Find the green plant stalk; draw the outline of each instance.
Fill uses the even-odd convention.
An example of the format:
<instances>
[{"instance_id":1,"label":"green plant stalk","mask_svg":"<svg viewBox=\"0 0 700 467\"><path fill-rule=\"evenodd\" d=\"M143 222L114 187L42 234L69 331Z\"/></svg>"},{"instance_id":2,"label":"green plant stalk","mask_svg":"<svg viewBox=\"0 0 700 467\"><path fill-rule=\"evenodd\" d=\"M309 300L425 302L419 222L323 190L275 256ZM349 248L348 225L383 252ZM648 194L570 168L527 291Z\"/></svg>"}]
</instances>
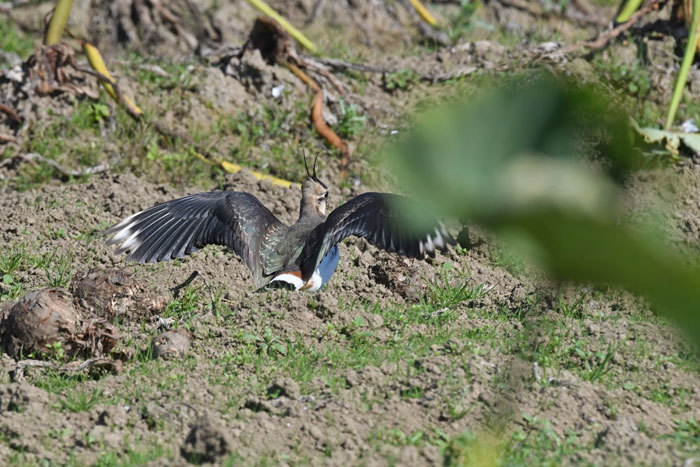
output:
<instances>
[{"instance_id":1,"label":"green plant stalk","mask_svg":"<svg viewBox=\"0 0 700 467\"><path fill-rule=\"evenodd\" d=\"M305 48L313 53L317 52L316 46L297 29L284 18L276 12L263 1L261 0L248 0L249 3L261 12L276 21L296 40Z\"/></svg>"},{"instance_id":2,"label":"green plant stalk","mask_svg":"<svg viewBox=\"0 0 700 467\"><path fill-rule=\"evenodd\" d=\"M432 14L421 4L419 0L408 0L409 2L415 9L422 19L432 26L435 27L439 27L438 22Z\"/></svg>"},{"instance_id":3,"label":"green plant stalk","mask_svg":"<svg viewBox=\"0 0 700 467\"><path fill-rule=\"evenodd\" d=\"M700 6L700 0L693 0L692 5L692 12L690 32L688 41L681 66L674 89L673 95L664 129L668 130L673 124L677 110L681 100L683 92L687 79L688 73L693 61L698 42L698 27L700 23L700 16L699 12Z\"/></svg>"},{"instance_id":4,"label":"green plant stalk","mask_svg":"<svg viewBox=\"0 0 700 467\"><path fill-rule=\"evenodd\" d=\"M628 0L624 5L622 9L618 15L616 19L616 23L623 23L629 20L632 14L637 11L641 4L643 0Z\"/></svg>"},{"instance_id":5,"label":"green plant stalk","mask_svg":"<svg viewBox=\"0 0 700 467\"><path fill-rule=\"evenodd\" d=\"M51 19L49 25L44 41L44 45L49 46L55 45L61 40L68 17L73 4L73 0L58 0Z\"/></svg>"}]
</instances>

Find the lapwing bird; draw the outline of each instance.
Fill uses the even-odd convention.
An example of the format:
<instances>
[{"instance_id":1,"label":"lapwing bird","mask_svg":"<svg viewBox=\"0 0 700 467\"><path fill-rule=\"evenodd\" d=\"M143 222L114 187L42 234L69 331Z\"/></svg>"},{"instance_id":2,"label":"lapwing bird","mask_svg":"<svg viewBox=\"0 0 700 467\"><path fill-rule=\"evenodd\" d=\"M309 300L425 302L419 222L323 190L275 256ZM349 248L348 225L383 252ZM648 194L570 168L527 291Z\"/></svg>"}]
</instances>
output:
<instances>
[{"instance_id":1,"label":"lapwing bird","mask_svg":"<svg viewBox=\"0 0 700 467\"><path fill-rule=\"evenodd\" d=\"M334 273L339 261L338 243L350 236L364 237L376 247L411 258L423 259L427 255L433 257L437 249L442 250L454 241L444 226L437 221L420 233L406 227L406 216L396 206L406 199L399 195L380 193L365 193L355 197L334 210L326 217L326 212L329 189L316 177L316 160L311 174L304 159L307 177L302 184L302 194L299 219L290 227L279 220L251 193L231 191L218 191L195 194L163 203L132 215L105 231L109 237L107 244L118 244L117 253L127 253L127 261L144 263L170 260L188 255L209 244L229 246L240 257L251 273L256 290L268 286L278 286L314 292L323 288Z\"/></svg>"}]
</instances>

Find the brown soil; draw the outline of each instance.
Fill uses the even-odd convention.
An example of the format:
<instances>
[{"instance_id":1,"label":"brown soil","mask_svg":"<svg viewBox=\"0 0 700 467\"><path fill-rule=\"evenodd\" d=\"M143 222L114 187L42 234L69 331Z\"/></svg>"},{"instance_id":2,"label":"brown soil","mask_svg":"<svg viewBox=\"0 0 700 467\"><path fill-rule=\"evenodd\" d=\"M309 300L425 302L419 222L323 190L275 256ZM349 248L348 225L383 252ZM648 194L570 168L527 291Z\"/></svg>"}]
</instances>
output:
<instances>
[{"instance_id":1,"label":"brown soil","mask_svg":"<svg viewBox=\"0 0 700 467\"><path fill-rule=\"evenodd\" d=\"M679 423L700 420L700 377L693 351L677 329L654 316L645 302L621 291L548 283L540 273L504 260L498 244L479 228L451 226L467 251L452 249L428 261L407 260L380 252L361 239L341 243L341 263L329 287L317 296L281 290L254 292L242 261L223 248L211 246L181 261L151 265L127 265L105 245L101 230L133 213L178 196L218 188L252 192L284 222L293 222L298 214L299 190L256 180L247 170L207 180L205 188L168 175L115 170L78 181L54 182L18 192L12 183L25 166L15 163L0 165L0 251L20 249L29 257L13 274L13 284L0 283L3 292L20 283L22 294L48 287L61 258L69 258L64 286L40 297L61 301L63 307L33 308L44 316L20 314L27 302L0 301L4 353L0 362L0 461L94 464L98 461L182 465L189 462L366 465L436 465L460 461L461 437L470 432L480 440L497 439L519 462L680 465L700 452L697 429L681 430ZM257 50L238 58L219 50L242 45L257 14L245 1L226 2L209 15L204 2L170 2L175 13L193 3L208 20L174 26L162 12L151 10L147 25L131 6L153 6L156 2L120 0L115 2L87 1L71 21L75 31L93 37L109 58L132 50L177 62L207 56L191 66L192 82L167 101L123 70L119 79L123 90L173 128L191 133L212 126L212 114L258 113L280 83L286 87L278 109L309 109L311 93L287 68L267 63ZM551 35L570 42L590 35L598 27L566 21L550 12L523 9L519 3L488 3L476 17L500 30L436 50L421 47L415 16L399 2L329 2L305 31L323 48L338 47L355 59L436 76L457 71L486 72L518 69L549 46L540 44ZM699 166L688 162L681 166L635 175L625 188L624 207L635 221L661 224L681 252L696 251L700 239ZM403 89L389 91L384 74L359 79L338 73L375 137L405 128L418 101L444 99L450 92L425 79L414 79ZM32 124L26 126L2 120L0 132L13 135L38 134L47 123L70 116L76 99L71 93L35 97L6 78L0 79L1 96ZM392 186L392 180L367 169L374 148L361 139L351 141L350 180L339 187L339 160L324 159L319 177L331 185L330 208L369 188ZM114 348L82 347L71 355L57 356L45 344L85 342L84 321L119 330ZM98 355L123 361L123 371L71 373L56 369L68 359ZM584 58L546 58L546 65L587 80L603 81ZM269 2L297 25L310 18L315 1ZM340 115L340 97L331 84L314 74L326 89L324 118L331 124ZM668 72L651 66L652 99L666 101ZM30 356L55 361L52 368L25 368L21 379L16 376L17 361ZM19 345L36 326L32 319L52 326L50 340L34 333L31 348ZM593 379L588 368L614 347L605 375ZM627 64L640 44L622 43L609 50ZM453 302L436 296L436 290L460 290L482 290ZM270 163L268 140L249 155L260 167ZM287 130L299 140L314 138L306 121ZM301 174L302 164L289 158L271 169ZM105 162L122 149L115 137L96 161ZM658 43L650 44L651 63L668 65ZM237 138L226 134L212 143L224 148L238 144ZM201 275L177 294L169 289L184 282L194 270ZM499 43L503 30L520 38L515 47ZM436 2L445 16L455 13L457 2ZM700 76L691 73L691 93Z\"/></svg>"},{"instance_id":2,"label":"brown soil","mask_svg":"<svg viewBox=\"0 0 700 467\"><path fill-rule=\"evenodd\" d=\"M534 286L491 264L484 245L461 257L452 252L430 263L396 259L358 240L341 244L342 263L328 289L317 296L284 292L251 293L248 272L238 259L213 246L180 262L130 267L137 278L155 294L171 295L167 289L185 280L192 270L198 270L213 290L225 292L215 312L197 312L188 322L195 341L175 351L182 334L154 340L172 360L155 372L182 382L164 390L153 387L153 375L139 375L139 361L127 362L124 373L81 383L73 391L99 390L119 397L82 412L56 417L54 406L66 396L15 383L2 385L3 431L10 440L4 455L23 447L28 458L63 461L70 450L85 462L93 462L105 448L117 452L135 448L129 440L139 439L142 445L181 446L182 459L220 460L234 451L247 460L273 455L278 460L315 458L329 452L331 463L376 462L390 457L401 463L440 463L444 453L434 444L396 446L390 433L440 430L450 435L503 422L511 429L529 429L520 413L546 419L562 440L572 431L592 448L586 453L579 452L570 461L653 463L684 459L667 435L673 432L675 418L700 415L699 376L668 362L657 368L657 357L676 355L684 350L674 331L662 325L624 319L638 312L630 299L587 299L583 321L559 316L546 306L522 319L507 315L525 306ZM589 383L567 369L542 368L535 381L532 363L504 352L497 345L453 339L420 352L420 357L386 364L321 369L318 376L296 382L271 360L264 367L243 363L233 368L221 367L225 357L240 352L248 345L241 335L264 336L266 326L288 349L301 344L309 352L332 345L351 353L354 322L367 332L373 346L384 347L394 339L395 325L361 303L407 307L426 294L426 283L447 260L457 273L469 271L467 284L494 287L482 298L455 306L454 333L491 329L500 340L522 332L529 334L532 349L548 345L552 336L542 332L541 325L550 318L565 322L558 334L560 345L589 336L593 342L620 342L621 349L614 358L612 384ZM191 192L142 182L131 174L95 176L89 183L45 188L3 196L2 240L7 246L23 241L43 250L76 254L74 276L91 269L121 267L121 258L114 256L98 235L101 226L158 202ZM286 222L295 217L298 193L241 175L229 176L230 187L253 192ZM144 350L159 324L144 333L144 320L125 320L120 326L132 353ZM662 403L620 387L629 377L650 388L662 385L672 394L685 394L685 398ZM42 271L30 271L20 278L29 290L43 285ZM648 341L654 353L641 361L633 353L639 341ZM408 324L406 335L436 332L431 325ZM674 175L684 181L699 177L700 169L690 167ZM470 410L456 421L449 415L449 402ZM506 320L474 311L500 307L506 311ZM44 446L56 430L69 430L69 434ZM65 238L53 239L46 234L60 228L68 230ZM598 321L600 313L620 315L620 320ZM94 437L103 448L85 444L86 435ZM4 361L4 375L15 367L12 359ZM341 388L329 383L328 378L344 378ZM75 238L86 231L92 234L86 239ZM643 374L633 378L630 368ZM405 396L417 390L419 398ZM34 369L29 379L40 377ZM239 383L227 384L227 377Z\"/></svg>"}]
</instances>

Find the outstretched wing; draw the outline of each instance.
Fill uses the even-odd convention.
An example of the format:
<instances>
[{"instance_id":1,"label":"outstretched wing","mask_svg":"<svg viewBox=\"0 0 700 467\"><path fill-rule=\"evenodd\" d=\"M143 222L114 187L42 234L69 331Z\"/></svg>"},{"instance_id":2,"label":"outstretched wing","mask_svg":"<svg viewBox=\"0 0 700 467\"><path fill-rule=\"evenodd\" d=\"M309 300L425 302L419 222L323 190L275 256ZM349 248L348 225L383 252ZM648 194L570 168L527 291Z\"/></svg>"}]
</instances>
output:
<instances>
[{"instance_id":1,"label":"outstretched wing","mask_svg":"<svg viewBox=\"0 0 700 467\"><path fill-rule=\"evenodd\" d=\"M103 232L111 237L107 243L120 245L116 253L128 253L127 261L146 262L164 261L183 257L209 244L226 245L240 256L250 271L257 286L266 281L262 279L264 266L260 251L264 246L264 240L273 233L287 228L252 194L241 192L222 191L196 194L163 203L135 214Z\"/></svg>"},{"instance_id":2,"label":"outstretched wing","mask_svg":"<svg viewBox=\"0 0 700 467\"><path fill-rule=\"evenodd\" d=\"M436 249L444 249L447 243L455 242L444 226L436 221L430 228L424 231L416 231L406 227L406 215L398 210L396 206L405 203L405 198L398 195L379 193L366 193L356 197L332 211L325 222L315 228L306 241L298 261L303 279L308 280L330 249L345 238L352 235L364 237L376 247L408 257L422 259L427 254L433 256Z\"/></svg>"}]
</instances>

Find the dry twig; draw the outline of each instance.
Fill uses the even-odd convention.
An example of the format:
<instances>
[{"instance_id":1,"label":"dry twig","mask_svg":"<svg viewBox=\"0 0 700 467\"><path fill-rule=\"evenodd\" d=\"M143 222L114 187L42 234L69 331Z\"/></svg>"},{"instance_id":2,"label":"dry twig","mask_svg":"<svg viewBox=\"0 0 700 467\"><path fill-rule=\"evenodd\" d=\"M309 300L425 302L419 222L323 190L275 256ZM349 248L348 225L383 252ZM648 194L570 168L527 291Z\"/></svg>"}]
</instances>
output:
<instances>
[{"instance_id":1,"label":"dry twig","mask_svg":"<svg viewBox=\"0 0 700 467\"><path fill-rule=\"evenodd\" d=\"M437 26L437 22L423 7L423 12L416 7L416 2L409 0L399 0L399 3L408 11L410 15L414 17L418 28L421 33L426 39L442 46L449 46L452 42L446 34L433 26ZM428 17L424 16L427 12Z\"/></svg>"},{"instance_id":2,"label":"dry twig","mask_svg":"<svg viewBox=\"0 0 700 467\"><path fill-rule=\"evenodd\" d=\"M318 90L314 98L312 110L312 121L314 126L320 135L324 137L332 146L340 150L342 155L341 164L341 173L345 179L347 176L347 169L349 162L350 153L347 145L325 122L322 115L323 103L323 90Z\"/></svg>"},{"instance_id":3,"label":"dry twig","mask_svg":"<svg viewBox=\"0 0 700 467\"><path fill-rule=\"evenodd\" d=\"M11 379L18 382L24 378L24 372L25 368L47 368L66 373L73 373L85 370L90 370L95 368L102 369L118 374L122 373L122 362L119 360L114 360L106 358L94 358L79 362L71 362L60 366L52 362L37 360L22 360L17 362L15 369L10 372Z\"/></svg>"},{"instance_id":4,"label":"dry twig","mask_svg":"<svg viewBox=\"0 0 700 467\"><path fill-rule=\"evenodd\" d=\"M354 63L332 58L313 57L302 54L301 58L306 65L311 65L315 68L324 65L338 72L355 71L367 73L386 74L391 74L400 72L406 70L406 68L385 67L381 66ZM416 73L417 78L423 81L427 81L433 83L455 79L466 76L477 70L477 67L471 66L465 66L454 70L450 72Z\"/></svg>"},{"instance_id":5,"label":"dry twig","mask_svg":"<svg viewBox=\"0 0 700 467\"><path fill-rule=\"evenodd\" d=\"M70 169L53 160L47 158L36 153L20 153L15 157L26 162L31 162L38 161L50 166L66 177L80 177L104 172L109 170L114 162L98 164L98 165L79 170ZM12 161L14 159L9 159L3 162Z\"/></svg>"},{"instance_id":6,"label":"dry twig","mask_svg":"<svg viewBox=\"0 0 700 467\"><path fill-rule=\"evenodd\" d=\"M627 22L620 24L611 30L599 36L595 40L578 42L565 47L557 51L558 54L562 54L572 52L582 48L586 48L590 50L596 50L604 47L609 42L630 29L643 17L650 12L654 10L659 9L666 0L653 0L633 14Z\"/></svg>"},{"instance_id":7,"label":"dry twig","mask_svg":"<svg viewBox=\"0 0 700 467\"><path fill-rule=\"evenodd\" d=\"M580 0L571 2L571 5L577 8L567 7L562 7L561 5L551 2L545 2L535 3L524 0L499 0L499 3L507 7L519 10L537 18L547 15L557 15L578 23L585 25L601 26L606 25L608 21L596 14Z\"/></svg>"}]
</instances>

